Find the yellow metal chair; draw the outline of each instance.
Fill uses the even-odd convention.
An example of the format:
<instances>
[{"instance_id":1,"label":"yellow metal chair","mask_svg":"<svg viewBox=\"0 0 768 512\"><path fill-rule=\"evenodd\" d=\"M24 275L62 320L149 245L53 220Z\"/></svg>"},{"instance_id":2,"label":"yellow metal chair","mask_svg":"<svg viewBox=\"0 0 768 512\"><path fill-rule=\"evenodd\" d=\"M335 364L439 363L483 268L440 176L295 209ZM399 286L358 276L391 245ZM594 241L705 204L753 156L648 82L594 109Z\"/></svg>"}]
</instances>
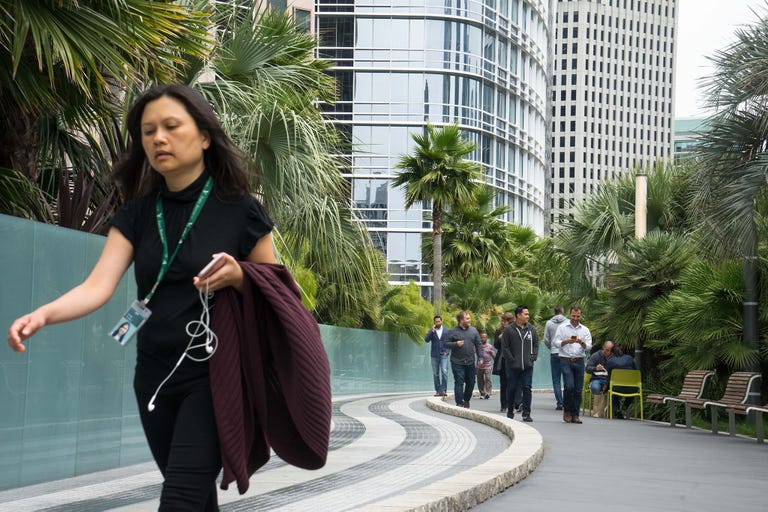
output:
<instances>
[{"instance_id":1,"label":"yellow metal chair","mask_svg":"<svg viewBox=\"0 0 768 512\"><path fill-rule=\"evenodd\" d=\"M588 373L585 373L582 394L581 413L584 414L590 415L591 413L594 398L591 390L590 385L592 374Z\"/></svg>"},{"instance_id":2,"label":"yellow metal chair","mask_svg":"<svg viewBox=\"0 0 768 512\"><path fill-rule=\"evenodd\" d=\"M639 397L640 419L644 420L643 411L642 379L640 370L614 369L611 373L608 390L608 400L609 418L613 419L613 399L614 395L618 397ZM633 388L637 391L626 391L625 388ZM617 390L616 388L622 389L622 391Z\"/></svg>"}]
</instances>

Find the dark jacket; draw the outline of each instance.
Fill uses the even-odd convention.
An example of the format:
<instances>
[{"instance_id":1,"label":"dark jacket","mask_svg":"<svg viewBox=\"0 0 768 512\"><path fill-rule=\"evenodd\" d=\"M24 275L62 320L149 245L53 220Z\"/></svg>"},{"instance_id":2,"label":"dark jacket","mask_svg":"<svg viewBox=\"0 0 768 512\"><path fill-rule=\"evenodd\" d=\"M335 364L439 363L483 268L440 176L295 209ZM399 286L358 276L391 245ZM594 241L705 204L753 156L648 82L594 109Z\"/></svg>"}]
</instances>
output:
<instances>
[{"instance_id":1,"label":"dark jacket","mask_svg":"<svg viewBox=\"0 0 768 512\"><path fill-rule=\"evenodd\" d=\"M613 369L636 369L634 358L628 354L624 354L620 356L614 356L610 358L605 366L610 373Z\"/></svg>"},{"instance_id":2,"label":"dark jacket","mask_svg":"<svg viewBox=\"0 0 768 512\"><path fill-rule=\"evenodd\" d=\"M495 375L501 375L505 370L503 355L502 344L501 338L503 333L503 329L499 328L494 332L494 336L493 345L496 350L496 354L494 358L494 364L492 372Z\"/></svg>"},{"instance_id":3,"label":"dark jacket","mask_svg":"<svg viewBox=\"0 0 768 512\"><path fill-rule=\"evenodd\" d=\"M445 343L448 339L450 329L444 326L442 327L442 336L438 337L436 332L430 329L423 340L427 343L431 343L431 357L438 357L442 355L448 355L450 351L445 347Z\"/></svg>"},{"instance_id":4,"label":"dark jacket","mask_svg":"<svg viewBox=\"0 0 768 512\"><path fill-rule=\"evenodd\" d=\"M534 327L528 324L522 329L515 322L506 327L502 335L502 347L505 366L509 369L521 371L528 368L532 368L538 356L539 344L538 334Z\"/></svg>"},{"instance_id":5,"label":"dark jacket","mask_svg":"<svg viewBox=\"0 0 768 512\"><path fill-rule=\"evenodd\" d=\"M607 369L608 361L612 358L606 358L601 349L590 356L587 362L585 371L590 374L593 374L597 365L601 365ZM597 378L607 379L607 375L600 376Z\"/></svg>"},{"instance_id":6,"label":"dark jacket","mask_svg":"<svg viewBox=\"0 0 768 512\"><path fill-rule=\"evenodd\" d=\"M210 360L210 379L223 468L222 490L235 480L242 495L249 487L248 477L269 460L271 446L286 463L308 469L316 469L325 465L330 433L331 409L330 367L316 321L302 304L299 292L288 270L281 265L241 263L244 273L242 295L230 287L217 292L212 315L212 328L219 338L217 350Z\"/></svg>"},{"instance_id":7,"label":"dark jacket","mask_svg":"<svg viewBox=\"0 0 768 512\"><path fill-rule=\"evenodd\" d=\"M450 361L455 364L470 365L475 365L475 354L482 359L482 344L479 333L475 327L470 326L463 330L460 326L457 326L449 331L448 341L444 344L451 350L451 356ZM459 340L463 340L464 344L460 348L457 344Z\"/></svg>"}]
</instances>

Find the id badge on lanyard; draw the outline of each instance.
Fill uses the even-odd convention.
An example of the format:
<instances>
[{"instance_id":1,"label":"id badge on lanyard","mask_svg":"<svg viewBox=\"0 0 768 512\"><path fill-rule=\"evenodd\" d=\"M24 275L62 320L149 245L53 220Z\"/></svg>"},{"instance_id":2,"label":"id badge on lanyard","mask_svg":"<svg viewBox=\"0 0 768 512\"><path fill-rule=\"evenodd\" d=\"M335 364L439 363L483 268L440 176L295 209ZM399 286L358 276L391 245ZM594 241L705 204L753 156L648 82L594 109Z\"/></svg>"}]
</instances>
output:
<instances>
[{"instance_id":1,"label":"id badge on lanyard","mask_svg":"<svg viewBox=\"0 0 768 512\"><path fill-rule=\"evenodd\" d=\"M110 334L119 344L124 345L133 338L136 333L144 324L151 314L151 311L144 305L143 301L135 300L125 313L110 331Z\"/></svg>"}]
</instances>

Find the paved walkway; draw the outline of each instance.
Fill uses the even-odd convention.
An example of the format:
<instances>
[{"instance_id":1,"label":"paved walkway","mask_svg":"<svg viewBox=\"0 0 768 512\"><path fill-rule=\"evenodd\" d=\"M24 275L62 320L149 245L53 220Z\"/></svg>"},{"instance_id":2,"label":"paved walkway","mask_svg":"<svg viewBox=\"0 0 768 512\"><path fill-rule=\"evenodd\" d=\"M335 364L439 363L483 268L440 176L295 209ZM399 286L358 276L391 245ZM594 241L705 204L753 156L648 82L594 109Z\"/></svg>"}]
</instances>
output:
<instances>
[{"instance_id":1,"label":"paved walkway","mask_svg":"<svg viewBox=\"0 0 768 512\"><path fill-rule=\"evenodd\" d=\"M593 512L604 507L614 511L659 510L669 511L766 510L764 485L768 479L768 445L759 445L753 440L715 436L706 432L637 421L584 419L584 425L564 424L548 393L535 393L532 424L506 419L498 410L498 399L474 400L469 411L421 394L339 397L335 400L331 447L327 467L317 471L298 470L274 458L251 479L251 489L242 497L233 489L220 492L221 511L429 511L508 511L521 506L526 512L564 510ZM63 512L114 511L137 512L157 510L160 475L150 463L33 486L0 492L0 510Z\"/></svg>"}]
</instances>

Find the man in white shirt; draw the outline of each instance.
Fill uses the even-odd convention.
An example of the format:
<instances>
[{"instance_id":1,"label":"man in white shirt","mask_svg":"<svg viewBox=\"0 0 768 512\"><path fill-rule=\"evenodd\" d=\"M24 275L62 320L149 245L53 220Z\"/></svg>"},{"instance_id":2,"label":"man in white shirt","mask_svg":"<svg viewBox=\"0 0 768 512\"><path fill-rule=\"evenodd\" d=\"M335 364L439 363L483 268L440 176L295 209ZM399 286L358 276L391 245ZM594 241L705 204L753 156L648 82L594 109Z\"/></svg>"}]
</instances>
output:
<instances>
[{"instance_id":1,"label":"man in white shirt","mask_svg":"<svg viewBox=\"0 0 768 512\"><path fill-rule=\"evenodd\" d=\"M567 423L581 424L583 420L579 418L585 369L584 358L591 348L592 340L590 330L580 322L582 313L581 308L573 305L570 310L570 322L564 322L557 329L552 345L559 350L561 371L563 379L564 394L563 399L563 420Z\"/></svg>"}]
</instances>

